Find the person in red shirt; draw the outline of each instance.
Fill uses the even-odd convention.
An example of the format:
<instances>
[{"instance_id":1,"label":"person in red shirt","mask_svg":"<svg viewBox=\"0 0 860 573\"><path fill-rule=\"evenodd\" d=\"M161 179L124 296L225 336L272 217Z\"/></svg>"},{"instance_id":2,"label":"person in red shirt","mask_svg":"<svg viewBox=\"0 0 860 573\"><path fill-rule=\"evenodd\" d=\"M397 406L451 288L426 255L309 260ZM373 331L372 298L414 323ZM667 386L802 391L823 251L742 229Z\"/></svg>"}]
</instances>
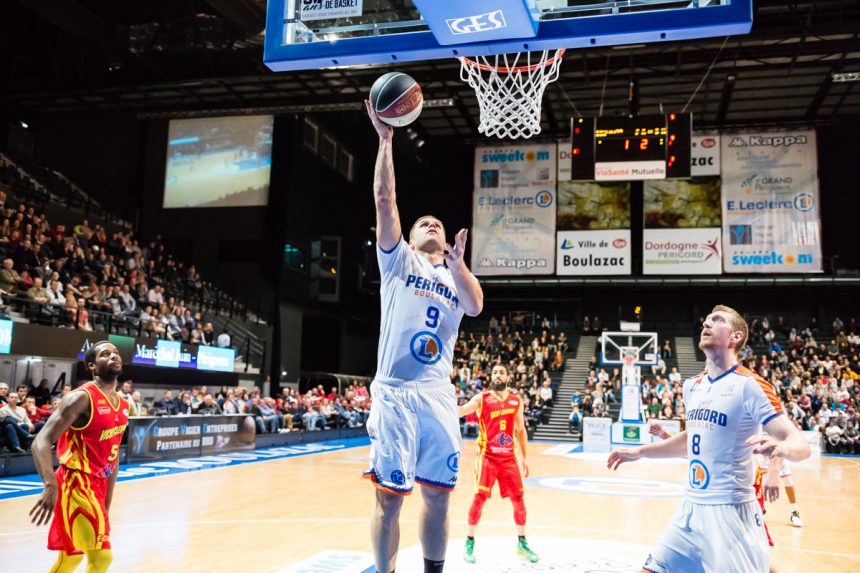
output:
<instances>
[{"instance_id":1,"label":"person in red shirt","mask_svg":"<svg viewBox=\"0 0 860 573\"><path fill-rule=\"evenodd\" d=\"M523 497L523 476L528 477L528 467L526 461L527 434L524 421L522 400L509 392L507 385L509 377L506 366L495 364L491 373L491 389L476 395L467 403L459 407L460 417L476 413L479 421L478 448L478 458L476 462L476 492L468 514L468 531L464 556L466 562L475 564L474 545L474 534L484 506L491 493L493 485L497 480L502 498L510 498L514 508L514 520L517 527L518 539L517 554L534 564L540 559L528 546L525 535L526 513ZM516 448L520 453L521 473L516 454Z\"/></svg>"},{"instance_id":2,"label":"person in red shirt","mask_svg":"<svg viewBox=\"0 0 860 573\"><path fill-rule=\"evenodd\" d=\"M34 426L33 434L38 433L44 426L48 417L52 414L52 410L36 406L35 398L32 396L28 396L24 402L24 407L30 420Z\"/></svg>"},{"instance_id":3,"label":"person in red shirt","mask_svg":"<svg viewBox=\"0 0 860 573\"><path fill-rule=\"evenodd\" d=\"M85 363L94 376L94 380L67 394L34 441L32 449L35 464L45 488L30 513L32 522L37 525L48 524L53 514L48 541L48 549L61 551L57 561L51 569L52 573L72 573L87 553L87 573L105 573L112 560L109 513L118 471L118 460L120 443L128 422L128 403L116 393L117 378L122 373L122 359L114 344L102 341L93 345L85 354ZM53 471L51 449L53 442L57 442L58 470Z\"/></svg>"}]
</instances>

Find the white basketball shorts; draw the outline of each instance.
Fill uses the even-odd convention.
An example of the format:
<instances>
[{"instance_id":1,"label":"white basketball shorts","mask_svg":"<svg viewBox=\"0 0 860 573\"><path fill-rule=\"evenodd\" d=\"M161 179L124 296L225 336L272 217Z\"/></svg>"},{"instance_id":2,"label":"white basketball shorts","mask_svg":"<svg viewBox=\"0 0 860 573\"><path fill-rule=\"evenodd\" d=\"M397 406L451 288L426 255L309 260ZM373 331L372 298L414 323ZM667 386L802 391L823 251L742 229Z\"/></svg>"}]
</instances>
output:
<instances>
[{"instance_id":1,"label":"white basketball shorts","mask_svg":"<svg viewBox=\"0 0 860 573\"><path fill-rule=\"evenodd\" d=\"M363 473L380 489L406 495L411 493L415 483L444 490L453 490L457 480L462 442L455 390L449 379L430 382L384 382L376 379L371 385L372 402L366 429L371 439L370 469Z\"/></svg>"},{"instance_id":2,"label":"white basketball shorts","mask_svg":"<svg viewBox=\"0 0 860 573\"><path fill-rule=\"evenodd\" d=\"M724 505L709 505L697 504L684 500L676 510L665 533L652 550L643 566L644 570L656 573L768 573L770 564L769 547L760 506L757 501L740 504Z\"/></svg>"}]
</instances>

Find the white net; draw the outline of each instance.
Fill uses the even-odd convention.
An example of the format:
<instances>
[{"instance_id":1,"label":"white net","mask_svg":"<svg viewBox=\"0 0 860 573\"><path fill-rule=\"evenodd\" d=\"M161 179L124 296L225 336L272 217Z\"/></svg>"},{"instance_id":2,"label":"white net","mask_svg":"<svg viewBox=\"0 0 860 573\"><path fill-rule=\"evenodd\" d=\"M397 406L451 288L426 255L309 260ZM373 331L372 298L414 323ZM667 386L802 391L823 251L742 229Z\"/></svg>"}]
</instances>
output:
<instances>
[{"instance_id":1,"label":"white net","mask_svg":"<svg viewBox=\"0 0 860 573\"><path fill-rule=\"evenodd\" d=\"M461 67L461 79L466 82L475 90L480 109L480 123L477 131L487 136L496 136L500 138L529 138L540 133L541 103L546 86L558 78L564 48L555 51L529 52L483 56L472 58L460 57Z\"/></svg>"}]
</instances>

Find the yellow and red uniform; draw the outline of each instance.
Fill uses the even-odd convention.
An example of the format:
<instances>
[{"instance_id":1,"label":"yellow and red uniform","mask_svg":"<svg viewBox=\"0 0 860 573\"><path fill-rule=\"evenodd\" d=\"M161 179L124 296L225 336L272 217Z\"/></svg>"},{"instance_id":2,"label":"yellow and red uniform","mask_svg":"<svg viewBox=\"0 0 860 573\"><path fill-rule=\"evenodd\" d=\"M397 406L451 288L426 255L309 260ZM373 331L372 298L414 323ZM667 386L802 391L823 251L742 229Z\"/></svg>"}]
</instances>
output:
<instances>
[{"instance_id":1,"label":"yellow and red uniform","mask_svg":"<svg viewBox=\"0 0 860 573\"><path fill-rule=\"evenodd\" d=\"M757 500L762 510L763 515L765 512L765 502L763 492L763 487L762 485L764 472L762 471L761 467L757 465L756 468L756 472L754 484L755 494ZM769 533L766 523L764 523L765 532L770 546L774 546L774 544Z\"/></svg>"},{"instance_id":2,"label":"yellow and red uniform","mask_svg":"<svg viewBox=\"0 0 860 573\"><path fill-rule=\"evenodd\" d=\"M491 391L482 394L477 413L479 421L479 432L477 440L479 454L476 461L476 493L484 493L489 497L494 483L498 480L500 492L503 498L522 496L524 486L515 453L515 424L521 405L521 398L510 393L505 400L499 400Z\"/></svg>"},{"instance_id":3,"label":"yellow and red uniform","mask_svg":"<svg viewBox=\"0 0 860 573\"><path fill-rule=\"evenodd\" d=\"M57 445L57 453L60 465L56 472L59 489L48 541L48 549L61 550L71 554L79 554L88 550L110 549L110 527L105 502L109 478L117 471L120 442L128 421L128 402L117 395L119 402L115 407L94 381L83 385L79 390L86 393L90 402L90 418L83 426L71 426L60 438Z\"/></svg>"}]
</instances>

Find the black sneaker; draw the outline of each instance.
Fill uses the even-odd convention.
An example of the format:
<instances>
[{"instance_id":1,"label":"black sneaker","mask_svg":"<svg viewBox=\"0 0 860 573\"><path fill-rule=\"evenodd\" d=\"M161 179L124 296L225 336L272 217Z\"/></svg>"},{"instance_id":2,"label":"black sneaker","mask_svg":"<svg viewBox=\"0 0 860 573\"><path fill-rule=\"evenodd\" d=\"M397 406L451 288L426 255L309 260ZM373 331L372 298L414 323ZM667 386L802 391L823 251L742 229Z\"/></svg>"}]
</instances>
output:
<instances>
[{"instance_id":1,"label":"black sneaker","mask_svg":"<svg viewBox=\"0 0 860 573\"><path fill-rule=\"evenodd\" d=\"M9 448L11 453L27 453L25 452L27 451L22 448L13 446Z\"/></svg>"}]
</instances>

